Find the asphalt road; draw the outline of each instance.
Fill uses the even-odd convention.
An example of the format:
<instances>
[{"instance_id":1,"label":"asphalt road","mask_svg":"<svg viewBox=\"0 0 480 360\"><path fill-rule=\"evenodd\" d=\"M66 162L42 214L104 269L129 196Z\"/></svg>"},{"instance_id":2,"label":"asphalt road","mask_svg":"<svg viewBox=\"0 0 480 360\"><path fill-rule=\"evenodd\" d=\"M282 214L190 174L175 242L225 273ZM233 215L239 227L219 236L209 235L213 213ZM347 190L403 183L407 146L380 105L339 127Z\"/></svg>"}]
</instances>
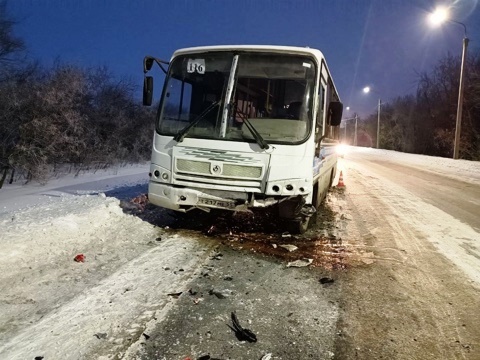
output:
<instances>
[{"instance_id":1,"label":"asphalt road","mask_svg":"<svg viewBox=\"0 0 480 360\"><path fill-rule=\"evenodd\" d=\"M314 226L302 237L283 238L270 228L252 232L238 231L238 225L230 224L230 230L212 232L208 237L218 245L191 282L175 300L175 305L165 319L146 328L145 333L130 350L124 358L147 359L219 359L260 359L270 353L272 359L480 359L480 354L480 290L480 267L479 238L480 190L478 185L399 163L371 153L367 156L359 152L350 154L340 161L346 187L331 192ZM231 314L235 310L240 323L254 332L259 340L253 343L239 340L232 329ZM197 220L196 228L189 226L190 236L198 236L200 240L219 219ZM314 258L312 266L296 269L285 265L296 257ZM299 245L298 254L272 250L273 243ZM173 231L183 232L184 224L177 222ZM322 284L320 279L333 281Z\"/></svg>"},{"instance_id":2,"label":"asphalt road","mask_svg":"<svg viewBox=\"0 0 480 360\"><path fill-rule=\"evenodd\" d=\"M361 172L371 173L391 181L407 190L425 202L430 204L479 231L480 231L480 185L455 179L448 176L411 166L403 165L387 159L383 157L376 158L371 156L367 157L361 153L352 151L344 161L348 166Z\"/></svg>"}]
</instances>

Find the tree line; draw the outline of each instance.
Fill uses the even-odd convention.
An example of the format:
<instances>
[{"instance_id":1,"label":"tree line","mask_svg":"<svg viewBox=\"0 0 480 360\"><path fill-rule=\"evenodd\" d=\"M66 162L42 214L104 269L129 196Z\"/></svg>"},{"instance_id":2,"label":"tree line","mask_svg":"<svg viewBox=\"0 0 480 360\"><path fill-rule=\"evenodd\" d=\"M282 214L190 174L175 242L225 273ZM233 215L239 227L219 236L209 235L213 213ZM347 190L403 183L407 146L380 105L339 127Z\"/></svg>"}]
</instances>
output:
<instances>
[{"instance_id":1,"label":"tree line","mask_svg":"<svg viewBox=\"0 0 480 360\"><path fill-rule=\"evenodd\" d=\"M84 68L58 61L52 67L46 68L25 58L25 43L13 34L15 23L6 13L6 1L0 0L0 189L6 180L11 181L18 179L45 181L55 169L66 164L75 171L89 167L105 167L116 163L145 161L149 158L153 128L153 109L143 107L135 98L135 85L130 81L116 79L106 67ZM460 68L460 57L446 55L430 72L420 74L416 94L398 97L381 106L380 148L413 153L449 157L453 154ZM460 158L480 161L480 52L469 54L466 65L466 75L460 148ZM377 130L377 115L373 114L359 121L358 146L375 146ZM353 130L346 136L353 139Z\"/></svg>"},{"instance_id":2,"label":"tree line","mask_svg":"<svg viewBox=\"0 0 480 360\"><path fill-rule=\"evenodd\" d=\"M137 162L146 160L150 157L151 140L153 129L153 110L143 107L135 97L135 86L129 80L117 80L106 67L92 68L83 68L57 61L53 66L46 68L34 62L28 62L24 55L25 46L22 40L13 35L14 22L6 16L6 2L0 2L0 189L5 180L12 181L19 178L27 180L45 181L54 169L66 164L74 171L87 167L104 167L121 162Z\"/></svg>"},{"instance_id":3,"label":"tree line","mask_svg":"<svg viewBox=\"0 0 480 360\"><path fill-rule=\"evenodd\" d=\"M449 54L438 61L435 67L429 72L418 74L418 84L416 93L399 97L381 105L380 118L380 133L379 142L380 148L405 152L445 157L453 157L461 61L461 57L453 56ZM477 50L468 56L465 66L465 81L460 143L459 147L461 159L480 161L480 54ZM359 122L357 143L361 146L376 146L378 113L374 113ZM350 126L346 137L353 143L353 131Z\"/></svg>"}]
</instances>

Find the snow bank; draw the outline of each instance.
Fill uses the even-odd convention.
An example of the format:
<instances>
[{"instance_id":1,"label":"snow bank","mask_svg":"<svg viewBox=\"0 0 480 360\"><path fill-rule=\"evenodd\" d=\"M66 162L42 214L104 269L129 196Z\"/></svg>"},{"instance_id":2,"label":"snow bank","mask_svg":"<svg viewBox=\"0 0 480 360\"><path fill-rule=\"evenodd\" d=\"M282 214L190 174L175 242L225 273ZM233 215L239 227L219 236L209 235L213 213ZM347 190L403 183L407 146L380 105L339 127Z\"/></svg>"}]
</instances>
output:
<instances>
[{"instance_id":1,"label":"snow bank","mask_svg":"<svg viewBox=\"0 0 480 360\"><path fill-rule=\"evenodd\" d=\"M382 160L427 170L431 172L438 173L456 179L468 182L476 183L480 183L480 162L476 161L471 161L459 159L456 160L448 158L422 155L405 153L387 150L359 147L349 147L350 154L359 153L366 158L370 157L377 159L381 158Z\"/></svg>"}]
</instances>

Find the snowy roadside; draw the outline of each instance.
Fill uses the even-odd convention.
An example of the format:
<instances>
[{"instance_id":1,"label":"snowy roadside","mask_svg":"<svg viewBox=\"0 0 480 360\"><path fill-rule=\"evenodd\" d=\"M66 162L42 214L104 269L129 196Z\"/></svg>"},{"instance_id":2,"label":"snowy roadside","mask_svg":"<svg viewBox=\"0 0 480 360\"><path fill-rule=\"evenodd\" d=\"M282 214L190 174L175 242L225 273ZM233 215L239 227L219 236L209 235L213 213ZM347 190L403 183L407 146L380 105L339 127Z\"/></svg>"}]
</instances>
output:
<instances>
[{"instance_id":1,"label":"snowy roadside","mask_svg":"<svg viewBox=\"0 0 480 360\"><path fill-rule=\"evenodd\" d=\"M0 191L0 214L32 207L38 204L44 205L49 202L52 203L68 195L80 195L106 193L120 189L137 185L146 184L148 180L149 164L135 164L122 167L114 167L103 170L99 170L94 173L87 173L77 176L70 174L56 178L51 179L44 185L33 182L28 184L16 183L10 185L6 183Z\"/></svg>"},{"instance_id":2,"label":"snowy roadside","mask_svg":"<svg viewBox=\"0 0 480 360\"><path fill-rule=\"evenodd\" d=\"M409 166L439 174L463 181L478 184L480 183L480 162L458 159L456 160L448 158L439 157L405 153L388 150L359 147L348 147L346 158L350 158L356 154L360 154L363 159L381 160Z\"/></svg>"},{"instance_id":3,"label":"snowy roadside","mask_svg":"<svg viewBox=\"0 0 480 360\"><path fill-rule=\"evenodd\" d=\"M103 192L115 193L117 197L126 196L122 192L136 185L145 185L146 167L121 168L117 173L97 173L79 178L67 177L43 186L34 185L6 187L0 191L0 247L2 255L0 262L0 359L24 359L42 356L48 359L80 359L94 353L96 359L102 355L109 358L127 348L132 340L138 338L143 331L142 325L155 317L161 317L168 309L172 301L168 294L178 292L190 279L211 248L208 243L177 236L122 211L119 199L105 196ZM85 262L77 262L73 259L80 254L84 255Z\"/></svg>"}]
</instances>

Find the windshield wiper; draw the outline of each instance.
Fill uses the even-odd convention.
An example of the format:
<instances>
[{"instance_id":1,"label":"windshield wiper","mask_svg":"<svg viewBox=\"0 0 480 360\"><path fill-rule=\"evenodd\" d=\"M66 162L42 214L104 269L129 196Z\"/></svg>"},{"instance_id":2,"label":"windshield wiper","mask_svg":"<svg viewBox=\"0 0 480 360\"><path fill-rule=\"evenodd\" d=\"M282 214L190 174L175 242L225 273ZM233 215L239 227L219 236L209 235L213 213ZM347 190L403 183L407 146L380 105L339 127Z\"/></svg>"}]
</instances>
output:
<instances>
[{"instance_id":1,"label":"windshield wiper","mask_svg":"<svg viewBox=\"0 0 480 360\"><path fill-rule=\"evenodd\" d=\"M237 112L237 113L243 121L251 133L252 133L253 137L262 149L269 149L270 146L268 144L258 132L248 119L248 116L244 114L241 112Z\"/></svg>"},{"instance_id":2,"label":"windshield wiper","mask_svg":"<svg viewBox=\"0 0 480 360\"><path fill-rule=\"evenodd\" d=\"M175 135L173 139L178 142L182 142L185 136L190 130L192 128L200 122L200 120L204 119L205 116L219 104L219 101L215 101L209 106L201 113L187 126L180 131L180 132Z\"/></svg>"}]
</instances>

